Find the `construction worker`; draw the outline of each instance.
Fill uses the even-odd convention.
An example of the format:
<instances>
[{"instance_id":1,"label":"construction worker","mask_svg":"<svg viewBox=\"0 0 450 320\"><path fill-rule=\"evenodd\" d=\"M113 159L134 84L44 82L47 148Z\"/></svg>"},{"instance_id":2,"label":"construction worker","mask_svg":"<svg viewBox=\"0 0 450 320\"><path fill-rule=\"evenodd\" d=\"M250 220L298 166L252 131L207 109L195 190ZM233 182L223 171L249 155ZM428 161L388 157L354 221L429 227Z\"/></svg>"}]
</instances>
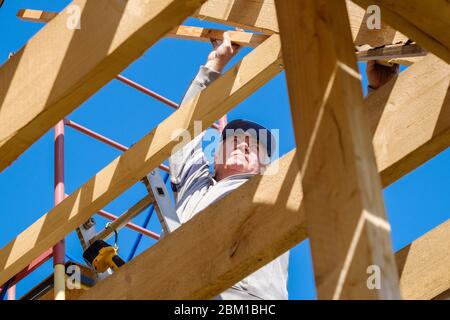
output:
<instances>
[{"instance_id":1,"label":"construction worker","mask_svg":"<svg viewBox=\"0 0 450 320\"><path fill-rule=\"evenodd\" d=\"M170 159L170 177L177 204L177 213L182 224L186 222L213 203L217 201L242 185L252 177L262 172L275 147L275 140L271 133L259 124L245 120L234 120L229 123L222 132L217 152L214 158L214 172L210 172L208 163L202 148L202 135L198 136L179 150L173 153ZM220 294L216 299L230 300L288 299L287 285L289 252L287 252ZM214 81L219 78L223 69L239 50L239 46L231 43L228 33L224 33L224 41L212 41L213 47L205 65L201 67L186 93L181 105L190 100ZM372 63L369 70L372 89L376 89L391 78L395 74Z\"/></svg>"}]
</instances>

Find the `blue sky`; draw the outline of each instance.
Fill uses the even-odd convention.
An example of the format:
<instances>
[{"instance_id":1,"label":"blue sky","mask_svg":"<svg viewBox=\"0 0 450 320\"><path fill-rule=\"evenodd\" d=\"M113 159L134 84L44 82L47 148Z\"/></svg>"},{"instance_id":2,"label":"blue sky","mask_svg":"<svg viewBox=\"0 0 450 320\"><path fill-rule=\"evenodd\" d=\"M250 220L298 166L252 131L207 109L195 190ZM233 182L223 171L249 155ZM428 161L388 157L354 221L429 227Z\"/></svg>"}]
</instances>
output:
<instances>
[{"instance_id":1,"label":"blue sky","mask_svg":"<svg viewBox=\"0 0 450 320\"><path fill-rule=\"evenodd\" d=\"M448 192L450 185L450 152L447 150L413 172L398 181L384 191L386 208L392 227L392 238L394 249L398 250L449 218L450 199ZM0 174L0 248L53 207L53 130L50 130L20 157L15 163ZM71 114L68 118L75 121L128 146L136 142L173 112L171 108L117 81L113 80ZM209 43L203 43L169 39L163 39L146 52L144 56L128 67L122 74L179 103L191 80L205 60L210 48ZM260 123L269 128L280 130L280 156L295 148L284 74L279 75L228 114L230 119L246 118ZM66 128L66 193L71 193L121 153L70 128ZM44 25L20 21L14 15L21 8L52 10L61 10L69 1L6 0L0 11L0 65L6 60L9 53L18 50ZM316 299L309 246L306 240L292 250L291 255L288 286L291 299ZM138 183L108 205L105 209L117 215L129 208L146 194L145 188ZM52 272L49 261L17 285L18 296L22 295ZM122 228L119 237L120 256L127 257L138 233ZM75 260L82 261L82 251L76 236L74 232L67 237L67 251ZM138 254L152 245L154 241L143 237ZM156 232L161 231L156 217L152 217L148 228ZM213 24L190 19L184 24L219 27ZM143 224L147 211L132 221L138 224ZM106 220L96 216L97 226L104 226ZM250 49L242 49L235 61L248 53ZM366 87L365 76L362 86ZM364 64L359 67L364 71Z\"/></svg>"}]
</instances>

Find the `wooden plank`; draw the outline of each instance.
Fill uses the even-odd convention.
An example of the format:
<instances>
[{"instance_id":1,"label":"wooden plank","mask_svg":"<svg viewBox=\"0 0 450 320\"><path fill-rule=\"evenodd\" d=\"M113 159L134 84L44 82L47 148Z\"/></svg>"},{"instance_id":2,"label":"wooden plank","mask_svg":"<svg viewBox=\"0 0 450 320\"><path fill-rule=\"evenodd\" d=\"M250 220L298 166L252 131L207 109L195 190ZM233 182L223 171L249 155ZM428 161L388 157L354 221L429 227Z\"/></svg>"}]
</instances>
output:
<instances>
[{"instance_id":1,"label":"wooden plank","mask_svg":"<svg viewBox=\"0 0 450 320\"><path fill-rule=\"evenodd\" d=\"M32 22L48 22L54 18L58 15L58 12L45 11L41 10L27 9L21 9L17 12L16 16L22 20Z\"/></svg>"},{"instance_id":2,"label":"wooden plank","mask_svg":"<svg viewBox=\"0 0 450 320\"><path fill-rule=\"evenodd\" d=\"M207 42L213 39L223 40L223 33L227 30L223 30L188 26L181 26L177 27L170 31L167 36L170 37L179 39L199 41ZM256 47L268 38L270 36L263 34L257 34L248 32L236 31L229 31L231 41L242 46ZM40 10L24 9L20 9L16 15L22 20L30 22L48 22L57 16L58 12L52 12Z\"/></svg>"},{"instance_id":3,"label":"wooden plank","mask_svg":"<svg viewBox=\"0 0 450 320\"><path fill-rule=\"evenodd\" d=\"M157 127L127 151L117 158L57 206L20 234L0 251L0 283L4 283L11 277L22 269L32 260L87 220L92 215L130 187L168 158L174 147L180 145L178 141L184 130L192 135L200 132L194 132L194 121L201 120L205 129L256 90L282 71L279 35L274 35L247 55L244 59L211 85L199 95L179 109ZM188 142L183 138L182 143Z\"/></svg>"},{"instance_id":4,"label":"wooden plank","mask_svg":"<svg viewBox=\"0 0 450 320\"><path fill-rule=\"evenodd\" d=\"M397 264L400 276L400 285L403 297L406 299L415 300L444 299L446 293L450 288L450 220L447 221L426 234L398 252L396 256Z\"/></svg>"},{"instance_id":5,"label":"wooden plank","mask_svg":"<svg viewBox=\"0 0 450 320\"><path fill-rule=\"evenodd\" d=\"M305 215L301 206L302 192L298 167L294 150L272 165L280 168L275 176L254 177L245 185L218 202L207 208L193 219L121 268L119 272L99 283L79 298L84 300L111 299L208 299L218 294L306 238ZM410 292L429 298L433 298L432 292L426 292L430 285L434 287L433 293L438 293L446 287L450 288L448 281L449 257L445 250L449 245L450 221L410 244L396 255L400 273L403 293L406 298L410 298ZM443 259L442 264L438 264L439 259ZM413 274L418 282L414 283ZM235 206L236 201L242 205Z\"/></svg>"},{"instance_id":6,"label":"wooden plank","mask_svg":"<svg viewBox=\"0 0 450 320\"><path fill-rule=\"evenodd\" d=\"M450 64L450 33L447 31L450 30L450 3L446 0L432 0L430 1L416 0L352 0L356 3L362 6L377 5L381 8L382 17L385 21L418 43L426 49L438 56Z\"/></svg>"},{"instance_id":7,"label":"wooden plank","mask_svg":"<svg viewBox=\"0 0 450 320\"><path fill-rule=\"evenodd\" d=\"M239 27L265 33L278 33L279 29L277 20L274 0L254 0L250 1L242 0L209 0L198 10L194 16L198 18ZM373 47L377 47L390 44L405 43L408 39L404 36L387 25L382 22L381 29L369 30L367 26L367 18L371 15L366 13L366 10L351 2L347 1L350 22L353 38L356 46L368 44Z\"/></svg>"},{"instance_id":8,"label":"wooden plank","mask_svg":"<svg viewBox=\"0 0 450 320\"><path fill-rule=\"evenodd\" d=\"M411 44L407 45L395 45L361 51L357 51L356 55L358 60L358 61L365 62L372 60L385 60L402 59L414 57L422 57L427 55L426 51L416 44Z\"/></svg>"},{"instance_id":9,"label":"wooden plank","mask_svg":"<svg viewBox=\"0 0 450 320\"><path fill-rule=\"evenodd\" d=\"M224 30L205 28L186 26L179 26L170 32L167 36L173 38L189 40L202 41L208 42L213 39L223 40L223 34L228 30ZM255 48L256 47L266 40L270 36L263 34L257 34L248 32L236 31L229 31L230 39L232 42L238 44L242 46L251 47Z\"/></svg>"},{"instance_id":10,"label":"wooden plank","mask_svg":"<svg viewBox=\"0 0 450 320\"><path fill-rule=\"evenodd\" d=\"M256 176L240 188L198 214L188 222L124 266L119 271L84 294L80 299L208 299L216 295L264 265L306 238L306 232L304 215L301 209L301 183L294 152L292 152L270 166L278 169L276 175Z\"/></svg>"},{"instance_id":11,"label":"wooden plank","mask_svg":"<svg viewBox=\"0 0 450 320\"><path fill-rule=\"evenodd\" d=\"M4 169L41 136L59 121L91 96L141 55L158 40L198 8L205 0L184 1L180 0L157 0L149 2L120 0L116 1L102 0L93 1L75 0L72 4L43 28L18 52L0 68L0 172ZM79 8L80 29L76 29L77 25L76 12L75 8Z\"/></svg>"},{"instance_id":12,"label":"wooden plank","mask_svg":"<svg viewBox=\"0 0 450 320\"><path fill-rule=\"evenodd\" d=\"M376 159L384 188L432 158L450 146L450 65L433 55L429 55L402 73L395 79L367 97L365 102L368 112L370 127L373 137L373 145L376 152Z\"/></svg>"},{"instance_id":13,"label":"wooden plank","mask_svg":"<svg viewBox=\"0 0 450 320\"><path fill-rule=\"evenodd\" d=\"M354 52L345 1L309 0L277 0L276 4L280 25L283 55L290 98L296 143L300 147L298 157L304 195L302 206L306 214L315 274L318 299L394 299L400 297L396 267L390 241L390 226L386 219L382 197L382 190L365 115L359 75ZM377 266L382 272L380 289L374 289L367 285L367 270L372 266Z\"/></svg>"}]
</instances>

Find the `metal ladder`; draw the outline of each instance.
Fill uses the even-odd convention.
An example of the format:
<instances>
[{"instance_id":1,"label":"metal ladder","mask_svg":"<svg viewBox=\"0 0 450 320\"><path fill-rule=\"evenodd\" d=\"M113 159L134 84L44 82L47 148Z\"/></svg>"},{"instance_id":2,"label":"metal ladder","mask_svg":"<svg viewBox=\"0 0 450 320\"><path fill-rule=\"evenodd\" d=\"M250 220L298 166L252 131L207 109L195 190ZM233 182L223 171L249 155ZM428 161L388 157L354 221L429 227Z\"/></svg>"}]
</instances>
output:
<instances>
[{"instance_id":1,"label":"metal ladder","mask_svg":"<svg viewBox=\"0 0 450 320\"><path fill-rule=\"evenodd\" d=\"M153 204L156 213L163 229L163 234L165 235L177 229L181 224L176 212L175 206L172 200L162 177L157 168L141 179L149 194L124 213L117 219L109 224L108 227L97 233L96 228L96 222L92 217L82 225L76 229L78 237L84 251L96 240L106 240L128 223L133 218L138 215L152 204ZM101 274L97 274L99 281L113 272L109 271Z\"/></svg>"}]
</instances>

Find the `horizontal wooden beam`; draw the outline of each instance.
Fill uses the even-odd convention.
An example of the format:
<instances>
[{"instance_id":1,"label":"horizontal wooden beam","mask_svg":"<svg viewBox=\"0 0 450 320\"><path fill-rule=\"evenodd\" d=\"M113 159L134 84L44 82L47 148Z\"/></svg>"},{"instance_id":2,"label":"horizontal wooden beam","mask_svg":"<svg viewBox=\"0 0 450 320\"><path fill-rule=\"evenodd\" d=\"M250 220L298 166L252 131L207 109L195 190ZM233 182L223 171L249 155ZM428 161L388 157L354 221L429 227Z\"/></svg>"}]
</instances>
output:
<instances>
[{"instance_id":1,"label":"horizontal wooden beam","mask_svg":"<svg viewBox=\"0 0 450 320\"><path fill-rule=\"evenodd\" d=\"M438 298L443 299L445 295L450 289L450 220L447 221L426 234L398 252L396 256L397 264L401 278L400 283L402 294L404 299L419 300L426 300Z\"/></svg>"},{"instance_id":2,"label":"horizontal wooden beam","mask_svg":"<svg viewBox=\"0 0 450 320\"><path fill-rule=\"evenodd\" d=\"M95 93L141 55L158 40L196 10L206 0L165 0L145 2L120 0L116 1L102 0L91 1L83 0L75 0L64 11L51 21L41 30L19 51L0 68L0 172L6 167L54 125Z\"/></svg>"},{"instance_id":3,"label":"horizontal wooden beam","mask_svg":"<svg viewBox=\"0 0 450 320\"><path fill-rule=\"evenodd\" d=\"M113 161L57 206L20 234L0 251L0 283L4 283L22 269L42 252L53 245L83 223L93 214L102 208L134 184L169 157L174 148L180 145L178 141L183 133L187 132L192 136L201 132L194 131L194 121L201 120L204 128L208 127L276 75L282 71L279 35L273 35L256 49L251 52L240 62L196 97L179 109L131 148ZM182 143L187 143L186 139L182 138Z\"/></svg>"},{"instance_id":4,"label":"horizontal wooden beam","mask_svg":"<svg viewBox=\"0 0 450 320\"><path fill-rule=\"evenodd\" d=\"M32 22L44 22L44 23L48 22L54 18L58 15L58 12L47 11L30 9L20 9L16 14L16 16L22 20Z\"/></svg>"},{"instance_id":5,"label":"horizontal wooden beam","mask_svg":"<svg viewBox=\"0 0 450 320\"><path fill-rule=\"evenodd\" d=\"M211 39L223 40L223 33L228 30L224 30L187 26L179 26L170 31L167 35L169 37L180 39L199 41L207 42ZM242 46L256 47L268 38L270 36L263 34L258 34L240 31L229 31L231 41ZM48 22L57 16L58 12L53 12L40 10L24 9L20 9L16 15L22 20L32 22Z\"/></svg>"},{"instance_id":6,"label":"horizontal wooden beam","mask_svg":"<svg viewBox=\"0 0 450 320\"><path fill-rule=\"evenodd\" d=\"M450 33L447 31L450 30L450 3L446 0L434 0L430 1L416 0L352 0L356 3L362 6L376 5L381 9L382 19L403 33L429 51L440 57L448 63L450 63Z\"/></svg>"},{"instance_id":7,"label":"horizontal wooden beam","mask_svg":"<svg viewBox=\"0 0 450 320\"><path fill-rule=\"evenodd\" d=\"M212 39L223 40L223 34L228 30L224 30L205 28L186 26L180 26L169 32L168 37L180 39L209 42ZM270 36L263 34L259 34L247 32L237 31L229 31L230 40L234 43L242 46L251 47L256 47L266 40Z\"/></svg>"},{"instance_id":8,"label":"horizontal wooden beam","mask_svg":"<svg viewBox=\"0 0 450 320\"><path fill-rule=\"evenodd\" d=\"M381 174L383 186L386 187L443 151L450 145L450 65L433 55L429 55L403 72L396 78L366 98L366 106L368 111L370 127L374 134L373 143L376 153L377 165Z\"/></svg>"},{"instance_id":9,"label":"horizontal wooden beam","mask_svg":"<svg viewBox=\"0 0 450 320\"><path fill-rule=\"evenodd\" d=\"M357 51L356 55L358 60L359 61L364 62L372 60L385 60L402 59L414 57L422 57L427 55L427 51L426 51L416 44L410 44L406 45L395 45L372 49L361 51Z\"/></svg>"},{"instance_id":10,"label":"horizontal wooden beam","mask_svg":"<svg viewBox=\"0 0 450 320\"><path fill-rule=\"evenodd\" d=\"M195 17L219 23L231 25L260 32L271 33L278 33L279 31L275 7L274 0L254 0L250 1L234 0L209 0L196 12ZM365 10L350 1L347 1L350 23L355 46L365 45L369 45L373 47L377 47L390 44L405 43L409 39L382 22L381 29L370 30L367 26L367 20L370 15Z\"/></svg>"}]
</instances>

